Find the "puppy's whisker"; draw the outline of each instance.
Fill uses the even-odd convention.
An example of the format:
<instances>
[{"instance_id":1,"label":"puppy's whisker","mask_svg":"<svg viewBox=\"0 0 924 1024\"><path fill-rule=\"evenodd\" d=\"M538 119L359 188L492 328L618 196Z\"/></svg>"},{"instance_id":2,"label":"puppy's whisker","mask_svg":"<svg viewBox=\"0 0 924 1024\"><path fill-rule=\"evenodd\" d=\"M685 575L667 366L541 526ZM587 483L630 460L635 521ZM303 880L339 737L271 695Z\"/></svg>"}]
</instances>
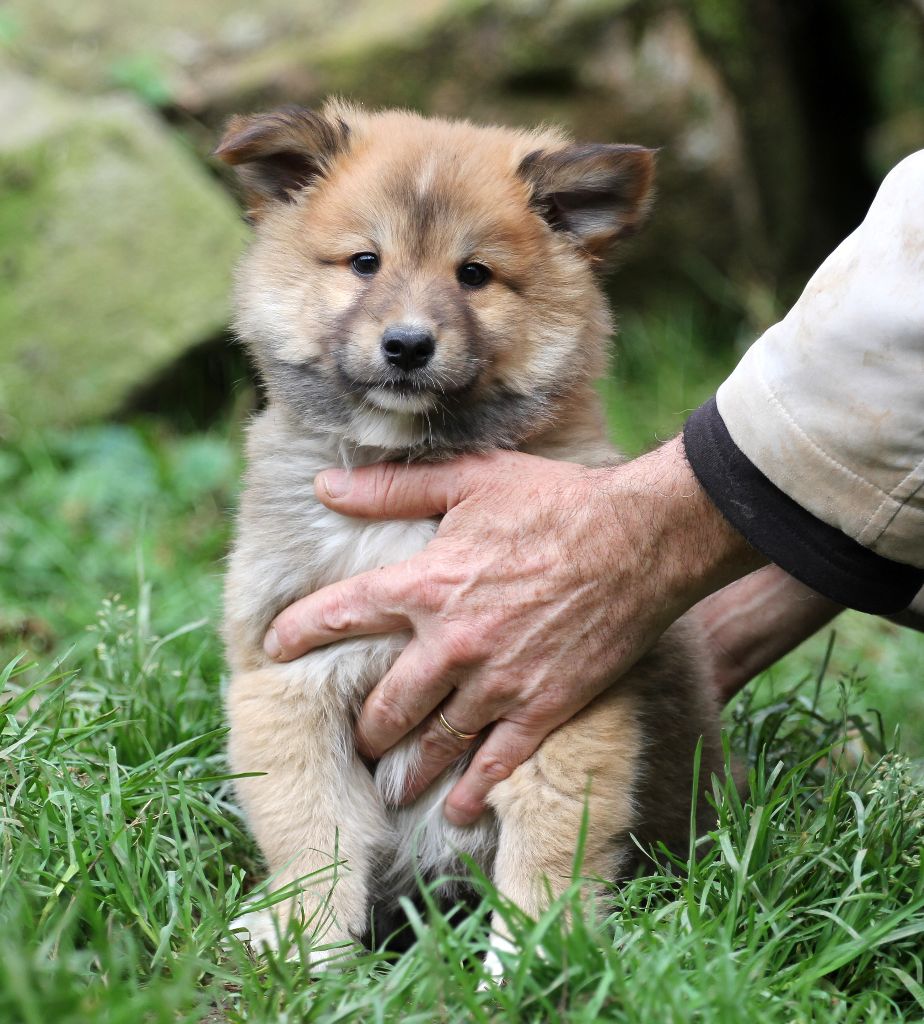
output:
<instances>
[{"instance_id":1,"label":"puppy's whisker","mask_svg":"<svg viewBox=\"0 0 924 1024\"><path fill-rule=\"evenodd\" d=\"M365 301L360 301L360 306L367 316L376 323L382 323L382 318L371 311Z\"/></svg>"}]
</instances>

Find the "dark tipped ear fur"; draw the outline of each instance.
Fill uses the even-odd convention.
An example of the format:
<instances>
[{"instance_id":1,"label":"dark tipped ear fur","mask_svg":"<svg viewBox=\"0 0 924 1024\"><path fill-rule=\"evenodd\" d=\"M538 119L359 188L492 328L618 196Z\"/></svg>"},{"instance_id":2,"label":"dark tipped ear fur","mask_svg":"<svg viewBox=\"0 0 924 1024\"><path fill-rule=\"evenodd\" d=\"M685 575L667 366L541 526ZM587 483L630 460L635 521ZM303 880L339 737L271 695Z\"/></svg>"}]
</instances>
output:
<instances>
[{"instance_id":1,"label":"dark tipped ear fur","mask_svg":"<svg viewBox=\"0 0 924 1024\"><path fill-rule=\"evenodd\" d=\"M253 115L235 115L228 123L222 140L213 155L236 168L251 218L258 219L267 204L273 202L291 202L296 193L325 172L334 157L348 147L349 127L340 119L329 119L308 109L296 107L287 107L273 112Z\"/></svg>"},{"instance_id":2,"label":"dark tipped ear fur","mask_svg":"<svg viewBox=\"0 0 924 1024\"><path fill-rule=\"evenodd\" d=\"M560 150L538 151L526 155L517 171L532 188L532 206L553 228L570 234L581 249L596 257L603 256L614 242L633 233L643 221L650 202L654 172L654 151L641 146L588 144L568 146Z\"/></svg>"}]
</instances>

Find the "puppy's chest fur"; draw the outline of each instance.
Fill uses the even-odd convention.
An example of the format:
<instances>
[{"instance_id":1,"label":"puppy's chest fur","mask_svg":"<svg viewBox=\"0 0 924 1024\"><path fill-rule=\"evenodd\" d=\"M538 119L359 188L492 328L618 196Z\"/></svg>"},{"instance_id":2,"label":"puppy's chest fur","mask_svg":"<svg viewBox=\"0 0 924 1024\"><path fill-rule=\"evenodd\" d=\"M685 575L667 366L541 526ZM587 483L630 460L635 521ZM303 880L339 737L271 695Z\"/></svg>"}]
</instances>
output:
<instances>
[{"instance_id":1,"label":"puppy's chest fur","mask_svg":"<svg viewBox=\"0 0 924 1024\"><path fill-rule=\"evenodd\" d=\"M268 664L262 650L262 638L273 617L291 602L328 584L410 558L425 547L437 530L438 520L370 521L346 517L325 508L315 496L313 482L318 472L334 465L354 466L385 460L388 450L341 446L330 435L309 433L288 418L284 412L270 407L253 422L248 437L248 466L235 543L226 582L225 639L233 672L253 671ZM489 871L497 842L495 817L489 811L478 825L461 830L451 827L442 814L442 803L470 760L460 760L409 807L394 807L416 765L416 733L412 733L379 761L373 780L388 807L391 833L376 838L384 869L383 889L406 887L418 871L426 875L459 873L458 853L469 854ZM309 700L333 730L342 730L343 758L352 757L352 724L365 697L391 666L409 639L408 633L343 641L317 650L276 669L286 674L292 697ZM613 461L617 454L603 441L586 439L580 450L559 441L530 446L533 452L588 463Z\"/></svg>"},{"instance_id":2,"label":"puppy's chest fur","mask_svg":"<svg viewBox=\"0 0 924 1024\"><path fill-rule=\"evenodd\" d=\"M254 421L249 432L247 472L238 525L238 533L227 581L227 641L233 669L248 670L261 658L262 637L272 618L291 602L326 585L407 558L421 550L435 533L437 521L370 521L346 517L325 508L315 497L313 482L318 472L336 465L361 465L383 460L387 452L374 449L345 448L329 435L315 435L297 428L271 406ZM362 680L357 680L351 698L365 697Z\"/></svg>"}]
</instances>

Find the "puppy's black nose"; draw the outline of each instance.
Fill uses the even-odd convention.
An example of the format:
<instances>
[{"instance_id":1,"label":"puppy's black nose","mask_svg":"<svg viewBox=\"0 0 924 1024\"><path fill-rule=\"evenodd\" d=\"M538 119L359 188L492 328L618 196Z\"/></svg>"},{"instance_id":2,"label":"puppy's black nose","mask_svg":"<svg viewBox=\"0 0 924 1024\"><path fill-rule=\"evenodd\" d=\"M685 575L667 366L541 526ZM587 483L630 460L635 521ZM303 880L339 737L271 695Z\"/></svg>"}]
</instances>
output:
<instances>
[{"instance_id":1,"label":"puppy's black nose","mask_svg":"<svg viewBox=\"0 0 924 1024\"><path fill-rule=\"evenodd\" d=\"M389 364L407 372L412 370L424 368L435 351L435 342L433 336L426 330L415 327L398 327L389 327L383 334L381 346L384 357Z\"/></svg>"}]
</instances>

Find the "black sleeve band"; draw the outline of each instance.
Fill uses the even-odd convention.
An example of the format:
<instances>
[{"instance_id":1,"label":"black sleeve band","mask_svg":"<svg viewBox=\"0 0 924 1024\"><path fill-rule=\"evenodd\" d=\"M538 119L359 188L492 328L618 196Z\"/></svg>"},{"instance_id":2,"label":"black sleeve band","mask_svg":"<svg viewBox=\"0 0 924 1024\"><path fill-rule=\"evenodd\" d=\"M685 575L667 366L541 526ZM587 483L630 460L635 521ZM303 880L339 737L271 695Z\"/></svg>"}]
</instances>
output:
<instances>
[{"instance_id":1,"label":"black sleeve band","mask_svg":"<svg viewBox=\"0 0 924 1024\"><path fill-rule=\"evenodd\" d=\"M775 485L736 447L712 398L692 414L684 427L684 443L688 460L701 485L727 520L762 554L797 579L832 600L864 612L890 614L906 609L924 583L924 570L880 556L804 509Z\"/></svg>"}]
</instances>

